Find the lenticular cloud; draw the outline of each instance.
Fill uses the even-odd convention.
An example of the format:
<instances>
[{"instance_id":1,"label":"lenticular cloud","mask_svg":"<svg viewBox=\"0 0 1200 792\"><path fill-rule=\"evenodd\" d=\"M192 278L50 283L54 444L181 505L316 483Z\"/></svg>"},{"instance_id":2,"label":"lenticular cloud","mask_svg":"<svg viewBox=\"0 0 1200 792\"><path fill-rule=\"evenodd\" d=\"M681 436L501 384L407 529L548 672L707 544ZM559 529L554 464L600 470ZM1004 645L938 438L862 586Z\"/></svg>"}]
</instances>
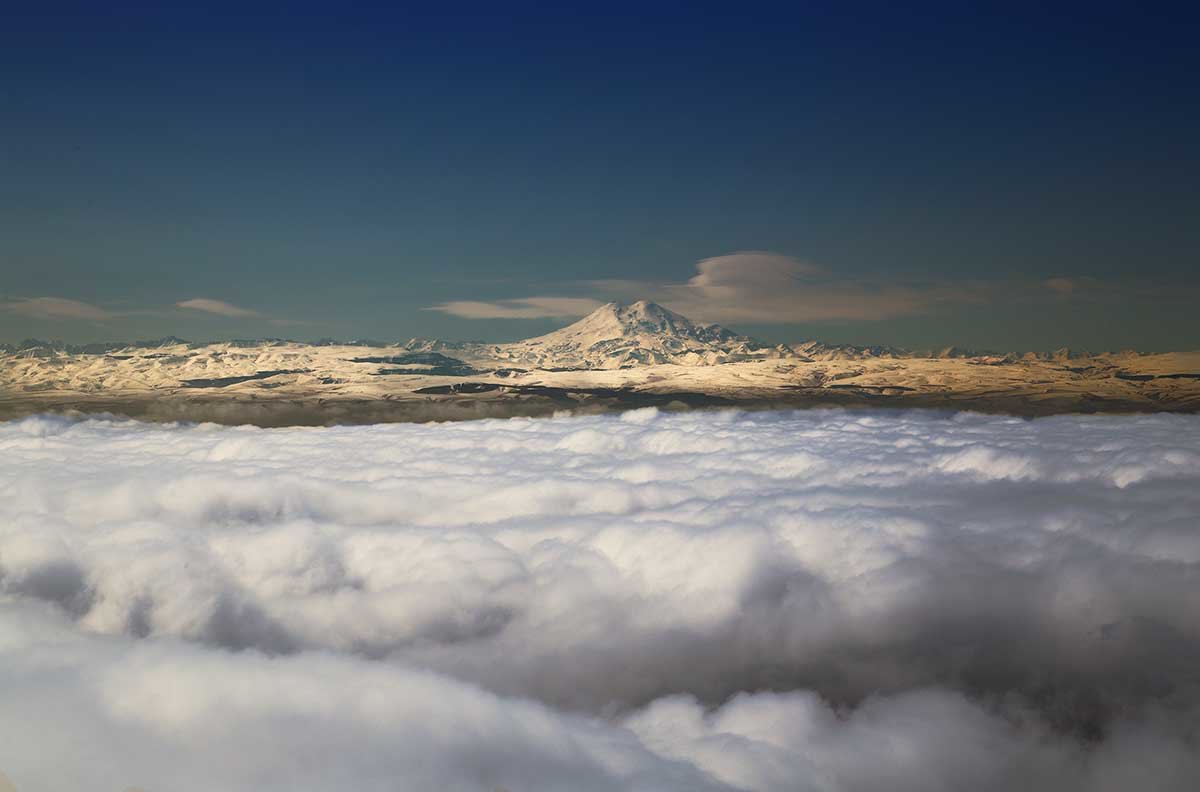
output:
<instances>
[{"instance_id":1,"label":"lenticular cloud","mask_svg":"<svg viewBox=\"0 0 1200 792\"><path fill-rule=\"evenodd\" d=\"M271 790L683 790L1192 789L1200 776L1200 418L1181 416L1012 418L918 412L660 413L650 410L603 417L272 430L36 417L0 425L0 770L18 790Z\"/></svg>"}]
</instances>

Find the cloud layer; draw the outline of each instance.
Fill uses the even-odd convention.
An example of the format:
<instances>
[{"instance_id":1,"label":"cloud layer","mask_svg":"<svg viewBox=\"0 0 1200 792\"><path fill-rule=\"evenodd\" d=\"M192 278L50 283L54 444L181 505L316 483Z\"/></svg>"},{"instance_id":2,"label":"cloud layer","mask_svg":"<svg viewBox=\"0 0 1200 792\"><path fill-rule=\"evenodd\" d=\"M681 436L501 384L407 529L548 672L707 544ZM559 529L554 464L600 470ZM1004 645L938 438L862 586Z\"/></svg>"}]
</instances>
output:
<instances>
[{"instance_id":1,"label":"cloud layer","mask_svg":"<svg viewBox=\"0 0 1200 792\"><path fill-rule=\"evenodd\" d=\"M18 789L142 788L477 789L1056 789L1190 788L1200 776L1200 624L1200 480L1200 418L1182 416L1010 418L911 412L696 413L668 415L649 410L611 417L274 430L35 418L0 425L0 764Z\"/></svg>"}]
</instances>

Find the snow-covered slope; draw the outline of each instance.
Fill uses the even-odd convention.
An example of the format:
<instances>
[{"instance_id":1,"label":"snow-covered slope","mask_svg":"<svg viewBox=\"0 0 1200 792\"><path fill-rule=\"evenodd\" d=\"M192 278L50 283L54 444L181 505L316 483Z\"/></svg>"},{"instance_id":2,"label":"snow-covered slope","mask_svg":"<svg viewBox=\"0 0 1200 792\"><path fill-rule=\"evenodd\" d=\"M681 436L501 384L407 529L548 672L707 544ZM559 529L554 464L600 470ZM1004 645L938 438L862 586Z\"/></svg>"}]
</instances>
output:
<instances>
[{"instance_id":1,"label":"snow-covered slope","mask_svg":"<svg viewBox=\"0 0 1200 792\"><path fill-rule=\"evenodd\" d=\"M0 419L57 409L112 412L172 420L212 420L279 425L368 420L427 420L545 414L558 409L607 409L606 405L643 406L650 404L862 405L881 404L1043 414L1068 411L1200 410L1200 352L1144 355L1129 352L1077 358L1068 354L960 356L953 351L924 356L893 349L804 344L791 349L764 346L717 327L698 325L657 305L608 305L568 328L512 344L412 342L403 345L317 344L277 341L190 344L171 339L154 344L106 345L101 353L44 343L0 348Z\"/></svg>"},{"instance_id":2,"label":"snow-covered slope","mask_svg":"<svg viewBox=\"0 0 1200 792\"><path fill-rule=\"evenodd\" d=\"M700 325L653 302L640 301L630 304L608 303L568 327L540 336L513 343L487 347L489 356L521 367L536 368L616 369L633 366L669 363L694 366L779 356L779 351L716 325Z\"/></svg>"}]
</instances>

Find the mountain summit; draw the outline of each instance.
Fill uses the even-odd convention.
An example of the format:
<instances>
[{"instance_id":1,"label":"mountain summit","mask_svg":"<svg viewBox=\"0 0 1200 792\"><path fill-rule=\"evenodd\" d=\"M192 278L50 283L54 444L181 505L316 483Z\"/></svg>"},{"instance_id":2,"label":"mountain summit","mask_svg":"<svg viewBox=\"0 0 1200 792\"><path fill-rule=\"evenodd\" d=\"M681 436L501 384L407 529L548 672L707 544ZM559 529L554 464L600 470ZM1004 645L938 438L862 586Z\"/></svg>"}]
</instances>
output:
<instances>
[{"instance_id":1,"label":"mountain summit","mask_svg":"<svg viewBox=\"0 0 1200 792\"><path fill-rule=\"evenodd\" d=\"M704 343L726 341L738 338L735 334L717 325L698 325L687 318L653 302L640 300L632 303L610 302L598 308L590 314L571 325L543 336L527 339L526 342L556 343L570 339L583 343L644 336L655 336L661 338L688 339Z\"/></svg>"},{"instance_id":2,"label":"mountain summit","mask_svg":"<svg viewBox=\"0 0 1200 792\"><path fill-rule=\"evenodd\" d=\"M705 365L762 356L769 348L714 324L702 325L653 302L641 300L630 304L613 302L607 303L573 324L547 334L498 347L495 351L516 365L544 368L573 368L608 369L660 363L675 363L685 365Z\"/></svg>"}]
</instances>

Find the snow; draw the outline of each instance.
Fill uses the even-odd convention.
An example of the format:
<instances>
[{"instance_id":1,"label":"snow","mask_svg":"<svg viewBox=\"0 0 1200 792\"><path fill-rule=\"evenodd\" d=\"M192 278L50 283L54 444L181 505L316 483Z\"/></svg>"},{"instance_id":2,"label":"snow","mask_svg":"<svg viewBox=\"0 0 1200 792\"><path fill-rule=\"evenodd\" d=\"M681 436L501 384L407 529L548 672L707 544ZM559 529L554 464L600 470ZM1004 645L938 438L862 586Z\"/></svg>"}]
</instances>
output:
<instances>
[{"instance_id":1,"label":"snow","mask_svg":"<svg viewBox=\"0 0 1200 792\"><path fill-rule=\"evenodd\" d=\"M924 357L889 347L852 347L809 342L788 347L770 347L715 325L701 325L652 302L610 303L564 329L509 344L454 343L425 340L387 346L308 344L293 342L222 342L195 346L172 338L157 346L133 345L96 354L50 348L0 352L0 416L15 416L50 408L112 409L123 400L152 399L159 405L188 404L166 412L184 418L197 400L252 400L260 403L354 401L437 404L452 400L473 406L464 413L437 413L428 417L469 417L502 401L532 403L522 387L565 389L619 389L651 394L689 393L755 404L829 402L968 407L1042 413L1069 410L1193 410L1200 406L1200 353L1071 355L978 355L952 350ZM362 359L385 359L415 352L436 352L462 362L460 375L450 367L410 366L403 370ZM487 386L454 390L445 387L467 382ZM212 387L186 387L187 381L207 383Z\"/></svg>"}]
</instances>

